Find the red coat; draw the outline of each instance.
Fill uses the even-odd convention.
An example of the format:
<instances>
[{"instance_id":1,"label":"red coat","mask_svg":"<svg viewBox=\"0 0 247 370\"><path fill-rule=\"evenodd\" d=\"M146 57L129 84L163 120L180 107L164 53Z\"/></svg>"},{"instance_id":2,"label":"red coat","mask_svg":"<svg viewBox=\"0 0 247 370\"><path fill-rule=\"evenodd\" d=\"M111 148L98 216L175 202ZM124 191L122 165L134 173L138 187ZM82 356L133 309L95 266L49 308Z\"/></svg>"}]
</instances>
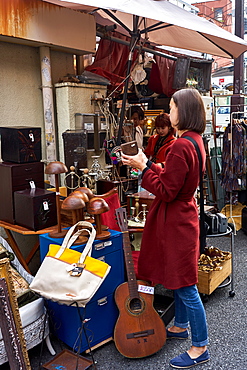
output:
<instances>
[{"instance_id":1,"label":"red coat","mask_svg":"<svg viewBox=\"0 0 247 370\"><path fill-rule=\"evenodd\" d=\"M163 145L158 151L156 155L156 162L154 163L159 163L164 162L167 154L167 150L170 146L176 139L171 133L166 139ZM154 154L154 149L157 142L160 136L161 135L156 134L154 135L153 135L149 138L147 146L145 150L144 151L145 155L149 158L151 155L151 158Z\"/></svg>"},{"instance_id":2,"label":"red coat","mask_svg":"<svg viewBox=\"0 0 247 370\"><path fill-rule=\"evenodd\" d=\"M191 136L196 140L202 153L203 163L205 163L205 152L201 135L191 131L183 134L182 137L176 140L171 147L166 159L165 167L161 168L153 163L150 168L143 173L142 186L156 196L148 213L146 223L143 234L141 248L138 263L138 276L145 280L151 281L155 284L162 284L168 289L177 289L185 286L189 286L198 283L199 235L199 226L198 211L195 199L194 194L199 183L199 164L198 157L193 144L188 140L183 138L183 136Z\"/></svg>"}]
</instances>

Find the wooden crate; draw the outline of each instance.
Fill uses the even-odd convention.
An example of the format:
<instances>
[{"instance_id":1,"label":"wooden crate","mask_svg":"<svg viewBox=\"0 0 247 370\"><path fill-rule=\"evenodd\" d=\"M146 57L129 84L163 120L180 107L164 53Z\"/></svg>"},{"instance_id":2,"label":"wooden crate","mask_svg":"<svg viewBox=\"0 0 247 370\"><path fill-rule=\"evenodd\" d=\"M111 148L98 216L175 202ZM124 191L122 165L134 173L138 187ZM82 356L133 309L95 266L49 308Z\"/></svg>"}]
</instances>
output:
<instances>
[{"instance_id":1,"label":"wooden crate","mask_svg":"<svg viewBox=\"0 0 247 370\"><path fill-rule=\"evenodd\" d=\"M222 268L221 270L215 271L199 271L198 274L198 290L200 293L210 295L232 272L232 263L231 259L229 259L221 263Z\"/></svg>"}]
</instances>

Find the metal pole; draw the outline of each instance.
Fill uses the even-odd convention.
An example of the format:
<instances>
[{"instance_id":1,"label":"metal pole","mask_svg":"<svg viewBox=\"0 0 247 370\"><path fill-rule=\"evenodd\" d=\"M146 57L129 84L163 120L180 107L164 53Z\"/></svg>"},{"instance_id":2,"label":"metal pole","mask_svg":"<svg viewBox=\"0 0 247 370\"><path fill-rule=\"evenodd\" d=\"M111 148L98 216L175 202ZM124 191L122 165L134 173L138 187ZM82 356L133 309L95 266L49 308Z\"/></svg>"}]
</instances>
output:
<instances>
[{"instance_id":1,"label":"metal pole","mask_svg":"<svg viewBox=\"0 0 247 370\"><path fill-rule=\"evenodd\" d=\"M123 95L121 111L119 125L119 129L117 139L117 146L120 145L121 141L122 130L125 112L126 103L127 99L128 87L129 78L133 56L133 52L136 44L139 39L140 35L137 29L138 27L138 23L139 17L137 16L133 16L133 31L131 35L130 46L130 50L127 64L126 81L125 79L124 91Z\"/></svg>"},{"instance_id":2,"label":"metal pole","mask_svg":"<svg viewBox=\"0 0 247 370\"><path fill-rule=\"evenodd\" d=\"M137 46L136 44L135 49L139 50L142 49L142 51L146 52L151 53L154 55L160 56L168 59L176 61L178 59L175 56L167 54L164 52L156 50L153 49L152 46L148 47L142 46L141 48L138 44ZM97 31L96 33L98 37L100 37L109 40L119 43L123 45L129 46L130 44L130 42L125 40L120 39L116 37L110 36L101 32Z\"/></svg>"},{"instance_id":3,"label":"metal pole","mask_svg":"<svg viewBox=\"0 0 247 370\"><path fill-rule=\"evenodd\" d=\"M127 98L128 90L128 86L130 74L131 67L133 56L133 43L138 39L134 36L135 37L131 38L130 50L127 65L127 70L126 75L127 75L124 86L124 90L122 102L121 111L120 117L118 134L117 139L117 146L120 145L121 141L122 130L125 112Z\"/></svg>"},{"instance_id":4,"label":"metal pole","mask_svg":"<svg viewBox=\"0 0 247 370\"><path fill-rule=\"evenodd\" d=\"M234 60L234 82L233 80L234 88L233 95L231 99L231 105L233 106L237 106L237 108L231 108L232 113L234 110L241 111L243 110L244 98L243 96L239 96L243 93L243 81L244 83L243 74L243 65L244 57L242 53L239 57ZM235 35L240 37L244 40L244 0L236 0L235 3Z\"/></svg>"},{"instance_id":5,"label":"metal pole","mask_svg":"<svg viewBox=\"0 0 247 370\"><path fill-rule=\"evenodd\" d=\"M46 153L46 158L48 162L57 161L56 146L56 138L54 117L54 113L53 90L51 76L51 66L50 51L49 47L45 47L41 46L40 49L41 74L43 100L44 122L45 133ZM54 175L49 175L50 184L55 185Z\"/></svg>"}]
</instances>

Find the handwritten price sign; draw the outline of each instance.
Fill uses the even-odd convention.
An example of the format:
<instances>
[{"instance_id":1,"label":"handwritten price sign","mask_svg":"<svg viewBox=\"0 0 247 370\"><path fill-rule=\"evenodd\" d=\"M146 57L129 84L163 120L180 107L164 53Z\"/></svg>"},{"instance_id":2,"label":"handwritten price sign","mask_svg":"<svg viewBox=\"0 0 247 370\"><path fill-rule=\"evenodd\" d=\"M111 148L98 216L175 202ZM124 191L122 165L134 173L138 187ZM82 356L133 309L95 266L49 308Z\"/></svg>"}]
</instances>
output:
<instances>
[{"instance_id":1,"label":"handwritten price sign","mask_svg":"<svg viewBox=\"0 0 247 370\"><path fill-rule=\"evenodd\" d=\"M138 292L146 293L147 294L152 294L153 296L154 292L154 287L142 285L138 285Z\"/></svg>"}]
</instances>

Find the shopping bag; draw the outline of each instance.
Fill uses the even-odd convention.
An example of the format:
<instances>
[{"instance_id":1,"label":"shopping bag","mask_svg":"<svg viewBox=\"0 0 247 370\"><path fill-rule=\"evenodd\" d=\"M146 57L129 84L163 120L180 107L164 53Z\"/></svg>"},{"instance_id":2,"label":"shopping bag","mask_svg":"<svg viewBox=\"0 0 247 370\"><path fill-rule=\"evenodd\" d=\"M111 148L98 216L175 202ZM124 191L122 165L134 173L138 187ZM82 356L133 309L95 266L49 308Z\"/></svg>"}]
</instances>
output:
<instances>
[{"instance_id":1,"label":"shopping bag","mask_svg":"<svg viewBox=\"0 0 247 370\"><path fill-rule=\"evenodd\" d=\"M84 221L80 221L69 229L63 241L62 246L53 244L49 245L49 250L31 284L29 288L43 297L62 304L69 305L77 305L82 308L89 302L101 285L108 274L111 268L107 263L91 257L92 247L96 232L91 223ZM81 232L86 230L89 234L89 239L82 253L70 248ZM74 231L77 226L84 226L88 229L80 229L73 234Z\"/></svg>"}]
</instances>

